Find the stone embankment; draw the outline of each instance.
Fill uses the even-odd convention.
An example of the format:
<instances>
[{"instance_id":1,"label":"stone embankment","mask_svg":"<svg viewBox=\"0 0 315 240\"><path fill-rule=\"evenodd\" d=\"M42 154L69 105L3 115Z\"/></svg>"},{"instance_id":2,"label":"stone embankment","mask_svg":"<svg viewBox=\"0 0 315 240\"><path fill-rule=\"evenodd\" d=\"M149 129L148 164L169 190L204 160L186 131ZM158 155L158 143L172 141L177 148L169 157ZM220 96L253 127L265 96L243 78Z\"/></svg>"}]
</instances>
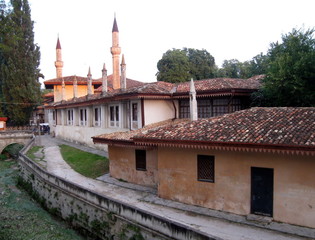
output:
<instances>
[{"instance_id":1,"label":"stone embankment","mask_svg":"<svg viewBox=\"0 0 315 240\"><path fill-rule=\"evenodd\" d=\"M45 170L23 154L33 145L33 141L22 150L19 157L20 173L24 186L36 199L43 206L51 212L61 217L66 220L74 226L89 235L103 239L204 239L211 239L211 238L179 224L154 215L131 205L110 198L76 184L66 179L57 176Z\"/></svg>"},{"instance_id":2,"label":"stone embankment","mask_svg":"<svg viewBox=\"0 0 315 240\"><path fill-rule=\"evenodd\" d=\"M34 140L20 152L19 160L21 180L25 187L49 212L56 214L95 239L178 239L182 240L215 239L238 240L250 239L261 240L265 239L272 240L290 240L307 239L296 235L315 237L315 231L295 226L273 222L265 224L250 222L243 216L233 215L204 208L188 205L159 198L154 192L129 186L127 182L123 187L112 180L105 182L84 177L71 169L62 159L56 139L47 137L41 139L47 164L45 168L23 155L34 144Z\"/></svg>"}]
</instances>

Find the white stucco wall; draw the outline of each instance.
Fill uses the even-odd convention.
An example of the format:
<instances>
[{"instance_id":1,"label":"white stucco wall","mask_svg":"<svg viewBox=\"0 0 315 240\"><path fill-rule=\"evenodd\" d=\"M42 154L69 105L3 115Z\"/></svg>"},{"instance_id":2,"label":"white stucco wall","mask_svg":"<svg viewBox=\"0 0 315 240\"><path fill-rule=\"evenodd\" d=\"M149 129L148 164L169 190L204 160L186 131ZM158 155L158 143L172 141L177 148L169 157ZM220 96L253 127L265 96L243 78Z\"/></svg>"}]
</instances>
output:
<instances>
[{"instance_id":1,"label":"white stucco wall","mask_svg":"<svg viewBox=\"0 0 315 240\"><path fill-rule=\"evenodd\" d=\"M175 111L174 106L172 100L144 100L144 107L145 125L146 125L166 120L175 118ZM175 101L176 109L178 109L177 104Z\"/></svg>"},{"instance_id":2,"label":"white stucco wall","mask_svg":"<svg viewBox=\"0 0 315 240\"><path fill-rule=\"evenodd\" d=\"M92 139L91 137L103 134L115 132L120 131L127 131L128 129L107 128L93 127L71 126L61 125L57 125L54 130L55 130L55 136L62 139L72 142L79 143L94 148L107 151L107 145L105 144L94 144Z\"/></svg>"}]
</instances>

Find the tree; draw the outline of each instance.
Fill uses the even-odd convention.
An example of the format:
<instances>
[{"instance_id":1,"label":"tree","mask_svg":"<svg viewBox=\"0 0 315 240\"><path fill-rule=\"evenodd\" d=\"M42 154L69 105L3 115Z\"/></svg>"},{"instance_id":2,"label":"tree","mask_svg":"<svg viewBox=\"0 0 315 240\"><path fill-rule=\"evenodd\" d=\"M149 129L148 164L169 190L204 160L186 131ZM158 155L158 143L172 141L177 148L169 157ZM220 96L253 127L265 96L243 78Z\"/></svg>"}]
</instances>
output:
<instances>
[{"instance_id":1,"label":"tree","mask_svg":"<svg viewBox=\"0 0 315 240\"><path fill-rule=\"evenodd\" d=\"M206 79L209 78L213 78L215 75L216 70L215 61L214 57L208 52L204 49L201 50L189 48L184 48L183 51L185 51L189 61L190 65L190 69L189 71L192 78L196 80Z\"/></svg>"},{"instance_id":2,"label":"tree","mask_svg":"<svg viewBox=\"0 0 315 240\"><path fill-rule=\"evenodd\" d=\"M5 17L6 19L5 24L2 28L0 39L1 39L0 50L2 57L0 76L2 83L3 98L5 109L4 108L5 113L9 118L11 122L18 125L28 123L31 113L37 105L39 105L41 99L39 77L43 77L39 70L40 58L40 53L39 48L34 42L33 22L31 19L30 8L27 0L11 0L12 9L10 11Z\"/></svg>"},{"instance_id":3,"label":"tree","mask_svg":"<svg viewBox=\"0 0 315 240\"><path fill-rule=\"evenodd\" d=\"M256 105L267 106L315 106L315 48L314 29L309 29L305 31L301 29L293 29L292 32L282 36L282 43L272 43L268 52L268 64L266 77L263 82L263 86L260 91L253 96Z\"/></svg>"},{"instance_id":4,"label":"tree","mask_svg":"<svg viewBox=\"0 0 315 240\"><path fill-rule=\"evenodd\" d=\"M192 78L196 80L210 78L215 76L216 69L214 57L209 54L205 49L199 50L189 48L185 48L181 49L177 49L169 50L163 54L162 58L157 64L158 71L157 76L157 81L176 82L183 82L188 81Z\"/></svg>"},{"instance_id":5,"label":"tree","mask_svg":"<svg viewBox=\"0 0 315 240\"><path fill-rule=\"evenodd\" d=\"M159 71L156 75L157 75L157 80L160 81L173 82L171 83L180 82L184 82L189 80L190 78L189 69L190 71L189 65L189 61L187 56L185 52L179 49L172 49L174 50L169 50L165 53L163 55L162 59L158 61L157 67Z\"/></svg>"},{"instance_id":6,"label":"tree","mask_svg":"<svg viewBox=\"0 0 315 240\"><path fill-rule=\"evenodd\" d=\"M222 65L222 69L221 67L218 71L218 76L221 77L238 78L240 78L241 68L242 63L240 62L236 59L232 59L230 60L224 60L223 64Z\"/></svg>"},{"instance_id":7,"label":"tree","mask_svg":"<svg viewBox=\"0 0 315 240\"><path fill-rule=\"evenodd\" d=\"M218 69L217 77L239 78L243 78L246 79L251 77L257 75L265 74L267 69L267 56L261 53L252 58L252 60L243 62L238 61L237 59L225 60L222 65L222 68Z\"/></svg>"}]
</instances>

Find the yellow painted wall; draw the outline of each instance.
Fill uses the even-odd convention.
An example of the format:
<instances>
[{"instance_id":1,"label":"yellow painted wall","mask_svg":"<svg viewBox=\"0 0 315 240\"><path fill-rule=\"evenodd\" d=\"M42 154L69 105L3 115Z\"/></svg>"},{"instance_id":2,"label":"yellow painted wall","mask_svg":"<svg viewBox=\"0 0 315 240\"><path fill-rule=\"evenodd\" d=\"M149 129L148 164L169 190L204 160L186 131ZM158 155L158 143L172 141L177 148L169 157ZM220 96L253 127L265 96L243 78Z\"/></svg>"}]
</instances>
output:
<instances>
[{"instance_id":1,"label":"yellow painted wall","mask_svg":"<svg viewBox=\"0 0 315 240\"><path fill-rule=\"evenodd\" d=\"M135 183L146 186L155 187L157 186L157 150L146 150L147 157L147 161L146 165L147 171L140 171L136 170L135 157L135 149L126 147L127 148L122 149L118 147L110 146L108 148L110 163L110 175L115 178L124 180L131 183Z\"/></svg>"},{"instance_id":2,"label":"yellow painted wall","mask_svg":"<svg viewBox=\"0 0 315 240\"><path fill-rule=\"evenodd\" d=\"M62 99L62 86L60 85L54 85L54 101L57 102L61 101ZM71 99L72 99L74 95L73 94L73 85L65 85L65 88L66 100ZM87 85L78 85L77 87L78 93L78 97L85 96L87 95ZM94 87L92 84L92 93L94 93Z\"/></svg>"},{"instance_id":3,"label":"yellow painted wall","mask_svg":"<svg viewBox=\"0 0 315 240\"><path fill-rule=\"evenodd\" d=\"M243 215L250 214L251 174L251 167L274 168L274 209L273 218L277 221L293 224L311 227L315 228L315 176L314 172L315 166L315 161L314 157L306 156L298 156L262 153L249 153L195 150L175 148L159 148L158 153L158 169L159 179L158 192L160 197L186 203ZM197 154L211 155L215 155L215 183L197 181Z\"/></svg>"}]
</instances>

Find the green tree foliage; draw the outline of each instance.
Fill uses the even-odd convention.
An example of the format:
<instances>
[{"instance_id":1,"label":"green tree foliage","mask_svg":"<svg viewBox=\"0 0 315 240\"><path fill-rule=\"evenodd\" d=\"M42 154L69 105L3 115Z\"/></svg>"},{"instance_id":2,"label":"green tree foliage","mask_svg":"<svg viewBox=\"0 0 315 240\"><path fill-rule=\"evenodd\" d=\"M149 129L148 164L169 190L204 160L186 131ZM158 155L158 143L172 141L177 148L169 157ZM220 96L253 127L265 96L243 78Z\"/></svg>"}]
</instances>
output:
<instances>
[{"instance_id":1,"label":"green tree foliage","mask_svg":"<svg viewBox=\"0 0 315 240\"><path fill-rule=\"evenodd\" d=\"M189 60L185 52L179 49L172 49L174 50L169 50L165 53L163 55L162 59L158 61L157 67L159 72L155 75L157 75L157 80L160 81L164 81L173 83L178 82L184 82L189 80L190 78L189 69L190 71Z\"/></svg>"},{"instance_id":2,"label":"green tree foliage","mask_svg":"<svg viewBox=\"0 0 315 240\"><path fill-rule=\"evenodd\" d=\"M200 50L189 48L185 48L181 49L177 49L169 50L163 54L162 58L157 64L158 71L157 76L157 81L176 82L183 82L188 81L192 78L198 80L202 79L211 78L215 76L216 68L215 64L215 60L213 56L205 50Z\"/></svg>"},{"instance_id":3,"label":"green tree foliage","mask_svg":"<svg viewBox=\"0 0 315 240\"><path fill-rule=\"evenodd\" d=\"M302 30L293 29L292 32L282 36L282 43L272 43L268 52L268 65L267 74L262 87L259 92L254 95L255 104L263 106L315 106L315 48L314 29Z\"/></svg>"},{"instance_id":4,"label":"green tree foliage","mask_svg":"<svg viewBox=\"0 0 315 240\"><path fill-rule=\"evenodd\" d=\"M213 56L208 52L204 49L201 50L189 48L184 48L183 51L185 51L188 58L190 64L190 68L189 72L192 78L196 80L206 79L209 78L213 78L215 75L216 68L215 64L215 60Z\"/></svg>"},{"instance_id":5,"label":"green tree foliage","mask_svg":"<svg viewBox=\"0 0 315 240\"><path fill-rule=\"evenodd\" d=\"M41 99L39 77L43 77L39 70L40 58L40 53L39 48L34 42L33 22L31 19L31 11L27 0L11 0L11 4L12 6L3 17L4 19L3 24L1 24L0 39L1 43L0 48L1 62L0 77L2 85L2 98L4 114L9 117L9 121L17 125L28 123L31 113L37 105L39 105Z\"/></svg>"},{"instance_id":6,"label":"green tree foliage","mask_svg":"<svg viewBox=\"0 0 315 240\"><path fill-rule=\"evenodd\" d=\"M236 78L240 78L241 73L241 69L242 63L240 62L236 59L233 59L229 60L224 60L223 64L222 65L222 69L221 67L218 71L218 76L221 77Z\"/></svg>"},{"instance_id":7,"label":"green tree foliage","mask_svg":"<svg viewBox=\"0 0 315 240\"><path fill-rule=\"evenodd\" d=\"M245 78L243 79L249 78L256 75L265 74L267 70L267 59L269 58L261 53L252 58L252 60L243 62L238 61L237 59L225 60L222 65L222 68L218 69L217 77L240 78Z\"/></svg>"}]
</instances>

